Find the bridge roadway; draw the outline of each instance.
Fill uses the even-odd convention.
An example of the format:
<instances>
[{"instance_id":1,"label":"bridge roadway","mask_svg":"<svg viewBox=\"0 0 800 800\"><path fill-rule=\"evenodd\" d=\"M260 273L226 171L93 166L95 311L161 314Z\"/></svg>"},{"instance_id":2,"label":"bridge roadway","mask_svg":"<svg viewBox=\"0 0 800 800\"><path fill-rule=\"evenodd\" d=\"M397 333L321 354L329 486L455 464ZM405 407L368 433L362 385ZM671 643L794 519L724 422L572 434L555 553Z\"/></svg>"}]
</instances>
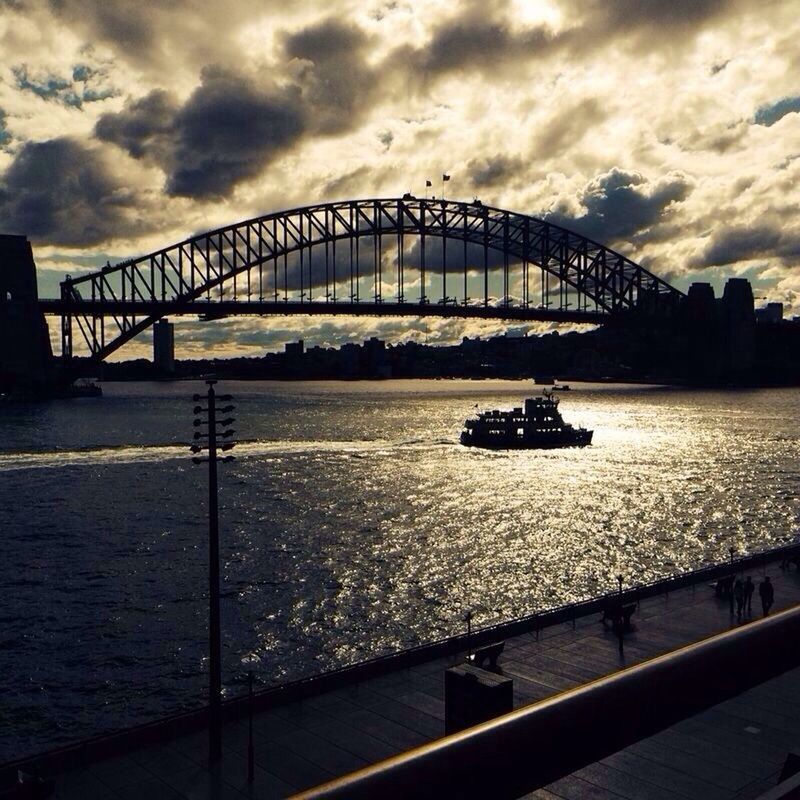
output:
<instances>
[{"instance_id":1,"label":"bridge roadway","mask_svg":"<svg viewBox=\"0 0 800 800\"><path fill-rule=\"evenodd\" d=\"M207 733L195 733L57 774L57 797L63 800L117 800L146 797L185 800L284 797L444 735L444 670L463 658L462 652L257 713L255 721L255 783L247 785L247 720L227 723L223 731L223 760L211 770L207 765ZM787 754L800 742L800 670L795 670L606 758L527 796L541 800L659 800L668 798L714 800L753 798L774 784ZM513 678L515 708L531 703L760 617L758 596L754 596L753 614L739 624L730 614L728 601L717 599L706 582L643 599L634 617L635 631L625 637L624 655L620 656L616 636L600 624L598 613L542 629L538 637L531 631L508 639L499 663L504 674ZM800 604L800 572L782 569L775 559L762 567L747 570L757 584L766 571L775 583L776 611ZM765 657L758 653L742 653L743 658Z\"/></svg>"},{"instance_id":2,"label":"bridge roadway","mask_svg":"<svg viewBox=\"0 0 800 800\"><path fill-rule=\"evenodd\" d=\"M597 324L609 322L609 315L586 310L552 309L511 305L456 304L370 301L359 302L341 301L337 302L263 301L218 300L208 301L183 299L175 300L138 301L105 299L101 301L72 300L68 303L61 299L39 299L39 307L43 314L62 316L66 314L81 315L103 314L135 317L193 315L208 319L247 315L271 316L292 314L307 315L393 316L431 316L453 318L489 319L512 321L546 321Z\"/></svg>"}]
</instances>

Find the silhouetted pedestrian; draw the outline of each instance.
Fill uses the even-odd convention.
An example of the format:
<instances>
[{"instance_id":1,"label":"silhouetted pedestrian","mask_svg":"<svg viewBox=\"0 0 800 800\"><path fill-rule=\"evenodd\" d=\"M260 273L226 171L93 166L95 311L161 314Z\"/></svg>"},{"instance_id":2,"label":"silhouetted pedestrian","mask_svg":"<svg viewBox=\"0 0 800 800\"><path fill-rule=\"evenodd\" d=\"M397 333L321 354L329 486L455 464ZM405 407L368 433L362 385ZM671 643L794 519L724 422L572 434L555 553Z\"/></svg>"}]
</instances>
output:
<instances>
[{"instance_id":1,"label":"silhouetted pedestrian","mask_svg":"<svg viewBox=\"0 0 800 800\"><path fill-rule=\"evenodd\" d=\"M745 611L748 615L752 615L752 597L755 590L755 586L752 580L751 576L747 576L744 585L744 605Z\"/></svg>"},{"instance_id":2,"label":"silhouetted pedestrian","mask_svg":"<svg viewBox=\"0 0 800 800\"><path fill-rule=\"evenodd\" d=\"M768 575L759 586L759 593L761 598L763 614L767 616L774 601L774 588Z\"/></svg>"},{"instance_id":3,"label":"silhouetted pedestrian","mask_svg":"<svg viewBox=\"0 0 800 800\"><path fill-rule=\"evenodd\" d=\"M742 581L737 578L733 588L733 593L736 603L736 609L737 619L741 621L744 602L744 589Z\"/></svg>"}]
</instances>

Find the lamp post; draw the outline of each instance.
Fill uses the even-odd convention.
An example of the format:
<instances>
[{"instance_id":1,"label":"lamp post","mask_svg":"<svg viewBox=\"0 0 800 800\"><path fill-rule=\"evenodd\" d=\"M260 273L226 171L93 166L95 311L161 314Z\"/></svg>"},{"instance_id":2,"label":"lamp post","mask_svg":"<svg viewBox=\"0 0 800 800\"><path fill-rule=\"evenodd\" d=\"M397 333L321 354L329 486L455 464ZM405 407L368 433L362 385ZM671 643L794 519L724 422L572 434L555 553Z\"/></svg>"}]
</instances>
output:
<instances>
[{"instance_id":1,"label":"lamp post","mask_svg":"<svg viewBox=\"0 0 800 800\"><path fill-rule=\"evenodd\" d=\"M619 602L618 633L618 642L620 655L624 654L623 631L624 619L622 595L623 593L623 574L617 574Z\"/></svg>"},{"instance_id":2,"label":"lamp post","mask_svg":"<svg viewBox=\"0 0 800 800\"><path fill-rule=\"evenodd\" d=\"M236 443L229 438L236 432L228 427L234 422L234 418L217 419L217 411L226 414L234 410L233 405L217 408L217 401L226 402L233 398L229 395L216 395L214 388L217 380L206 380L208 390L205 396L194 394L193 402L207 401L207 408L196 404L194 411L195 442L190 448L193 455L207 451L207 457L194 456L192 460L194 464L208 463L209 467L209 651L210 673L209 698L209 763L216 763L221 757L221 646L220 623L219 555L218 489L217 461L229 462L233 460L233 456L218 457L218 450L226 451L232 449Z\"/></svg>"},{"instance_id":3,"label":"lamp post","mask_svg":"<svg viewBox=\"0 0 800 800\"><path fill-rule=\"evenodd\" d=\"M253 670L254 666L260 663L260 659L256 653L250 653L242 658L241 663L248 668L248 719L249 723L248 742L248 783L254 782L254 755L253 732Z\"/></svg>"},{"instance_id":4,"label":"lamp post","mask_svg":"<svg viewBox=\"0 0 800 800\"><path fill-rule=\"evenodd\" d=\"M731 583L730 590L730 594L729 603L731 617L734 612L734 595L733 586ZM729 546L729 552L731 569L733 569L733 564L735 549L733 546Z\"/></svg>"}]
</instances>

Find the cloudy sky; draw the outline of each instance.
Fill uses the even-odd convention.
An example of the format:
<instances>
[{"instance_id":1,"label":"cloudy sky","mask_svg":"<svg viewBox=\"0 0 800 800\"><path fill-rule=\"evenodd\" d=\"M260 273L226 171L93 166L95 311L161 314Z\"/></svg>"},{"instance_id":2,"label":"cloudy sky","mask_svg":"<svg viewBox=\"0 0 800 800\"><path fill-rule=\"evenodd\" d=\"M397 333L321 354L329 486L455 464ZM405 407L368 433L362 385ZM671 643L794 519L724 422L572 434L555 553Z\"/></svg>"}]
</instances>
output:
<instances>
[{"instance_id":1,"label":"cloudy sky","mask_svg":"<svg viewBox=\"0 0 800 800\"><path fill-rule=\"evenodd\" d=\"M117 0L0 0L0 230L28 234L34 244L42 296L56 296L60 278L164 246L193 233L267 212L318 201L424 192L425 179L451 173L448 195L554 219L617 249L683 289L693 280L710 280L718 290L729 275L750 277L759 297L783 302L800 315L800 19L795 2L763 0L507 0L446 2L395 0L121 2ZM216 354L257 354L298 336L322 345L370 335L452 341L467 333L498 329L486 323L287 318L269 323L245 320L208 324L189 321L180 327L181 352L189 356L214 341ZM149 352L147 336L118 352L122 358Z\"/></svg>"}]
</instances>

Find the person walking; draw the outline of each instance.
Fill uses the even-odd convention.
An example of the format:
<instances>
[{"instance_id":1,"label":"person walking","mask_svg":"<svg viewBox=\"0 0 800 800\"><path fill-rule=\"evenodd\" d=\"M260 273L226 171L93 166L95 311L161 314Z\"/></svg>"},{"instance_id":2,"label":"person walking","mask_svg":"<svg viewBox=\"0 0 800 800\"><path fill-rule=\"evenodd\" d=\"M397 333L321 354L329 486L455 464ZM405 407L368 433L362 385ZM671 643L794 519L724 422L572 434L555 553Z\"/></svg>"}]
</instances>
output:
<instances>
[{"instance_id":1,"label":"person walking","mask_svg":"<svg viewBox=\"0 0 800 800\"><path fill-rule=\"evenodd\" d=\"M767 616L774 602L774 588L768 575L759 585L759 592L762 604L763 615Z\"/></svg>"},{"instance_id":2,"label":"person walking","mask_svg":"<svg viewBox=\"0 0 800 800\"><path fill-rule=\"evenodd\" d=\"M741 621L744 602L744 587L741 579L737 578L733 588L733 593L736 603L736 608L737 620Z\"/></svg>"},{"instance_id":3,"label":"person walking","mask_svg":"<svg viewBox=\"0 0 800 800\"><path fill-rule=\"evenodd\" d=\"M752 613L752 597L756 589L751 576L747 576L744 585L744 608L746 614L751 615Z\"/></svg>"}]
</instances>

